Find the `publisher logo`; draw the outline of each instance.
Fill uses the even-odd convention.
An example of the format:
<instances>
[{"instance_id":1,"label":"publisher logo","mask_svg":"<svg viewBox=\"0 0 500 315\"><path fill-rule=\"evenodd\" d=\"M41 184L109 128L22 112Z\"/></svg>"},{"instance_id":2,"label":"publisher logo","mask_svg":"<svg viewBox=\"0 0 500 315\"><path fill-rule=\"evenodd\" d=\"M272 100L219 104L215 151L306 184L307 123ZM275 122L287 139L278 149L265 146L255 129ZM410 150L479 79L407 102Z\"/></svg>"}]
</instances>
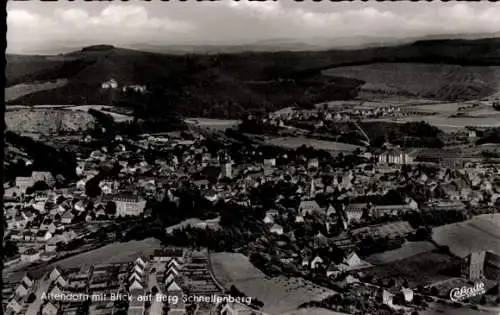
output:
<instances>
[{"instance_id":1,"label":"publisher logo","mask_svg":"<svg viewBox=\"0 0 500 315\"><path fill-rule=\"evenodd\" d=\"M485 294L486 292L484 283L480 282L479 282L472 286L464 286L460 288L453 288L450 292L450 299L455 302L457 302L471 298L477 296Z\"/></svg>"}]
</instances>

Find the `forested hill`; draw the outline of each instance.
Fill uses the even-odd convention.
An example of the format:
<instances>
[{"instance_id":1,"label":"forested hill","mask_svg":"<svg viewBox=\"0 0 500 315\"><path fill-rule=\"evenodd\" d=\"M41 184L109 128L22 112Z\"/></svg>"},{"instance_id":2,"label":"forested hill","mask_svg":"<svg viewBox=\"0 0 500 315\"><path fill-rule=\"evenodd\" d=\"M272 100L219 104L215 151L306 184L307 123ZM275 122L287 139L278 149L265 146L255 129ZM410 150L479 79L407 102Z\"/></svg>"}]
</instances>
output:
<instances>
[{"instance_id":1,"label":"forested hill","mask_svg":"<svg viewBox=\"0 0 500 315\"><path fill-rule=\"evenodd\" d=\"M309 106L315 103L330 100L353 99L364 82L358 79L323 75L322 70L334 67L390 62L395 63L433 63L484 66L500 66L500 38L475 40L445 40L421 41L411 44L393 47L371 48L350 51L338 50L307 52L258 52L206 55L170 55L123 49L105 45L87 47L79 51L57 56L29 56L7 55L6 78L8 87L22 84L42 83L66 78L64 86L27 93L8 103L23 104L106 104L116 100L116 96L110 97L110 92L101 90L101 83L112 78L122 85L139 84L163 90L172 103L179 104L178 109L184 115L223 117L238 117L248 111L271 110L293 105Z\"/></svg>"}]
</instances>

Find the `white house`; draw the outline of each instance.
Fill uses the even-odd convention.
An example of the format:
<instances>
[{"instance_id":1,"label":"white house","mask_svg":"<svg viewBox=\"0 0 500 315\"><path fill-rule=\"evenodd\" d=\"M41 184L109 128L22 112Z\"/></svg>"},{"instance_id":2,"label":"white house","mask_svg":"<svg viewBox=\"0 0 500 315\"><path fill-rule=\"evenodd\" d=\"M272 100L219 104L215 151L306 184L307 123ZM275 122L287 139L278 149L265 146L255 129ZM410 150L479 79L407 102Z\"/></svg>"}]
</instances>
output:
<instances>
[{"instance_id":1,"label":"white house","mask_svg":"<svg viewBox=\"0 0 500 315\"><path fill-rule=\"evenodd\" d=\"M7 305L7 310L13 312L11 313L17 314L21 312L22 308L22 306L17 299L14 298L10 300Z\"/></svg>"},{"instance_id":2,"label":"white house","mask_svg":"<svg viewBox=\"0 0 500 315\"><path fill-rule=\"evenodd\" d=\"M310 263L310 267L311 269L315 269L320 266L324 262L322 258L318 256L316 256Z\"/></svg>"},{"instance_id":3,"label":"white house","mask_svg":"<svg viewBox=\"0 0 500 315\"><path fill-rule=\"evenodd\" d=\"M62 273L58 267L55 267L49 275L49 277L51 281L55 281L58 277L62 275Z\"/></svg>"},{"instance_id":4,"label":"white house","mask_svg":"<svg viewBox=\"0 0 500 315\"><path fill-rule=\"evenodd\" d=\"M282 235L284 232L283 227L278 224L274 224L270 229L270 232L278 235Z\"/></svg>"},{"instance_id":5,"label":"white house","mask_svg":"<svg viewBox=\"0 0 500 315\"><path fill-rule=\"evenodd\" d=\"M136 278L131 285L129 287L129 292L132 291L137 290L141 290L145 288L143 286Z\"/></svg>"},{"instance_id":6,"label":"white house","mask_svg":"<svg viewBox=\"0 0 500 315\"><path fill-rule=\"evenodd\" d=\"M49 302L43 306L42 311L42 315L57 315L59 310L58 309L55 305L50 302Z\"/></svg>"},{"instance_id":7,"label":"white house","mask_svg":"<svg viewBox=\"0 0 500 315\"><path fill-rule=\"evenodd\" d=\"M21 261L26 262L34 262L40 259L40 252L39 252L33 248L30 248L25 252L21 254Z\"/></svg>"},{"instance_id":8,"label":"white house","mask_svg":"<svg viewBox=\"0 0 500 315\"><path fill-rule=\"evenodd\" d=\"M266 214L264 220L263 220L265 224L270 224L274 223L274 217L272 215Z\"/></svg>"},{"instance_id":9,"label":"white house","mask_svg":"<svg viewBox=\"0 0 500 315\"><path fill-rule=\"evenodd\" d=\"M21 298L26 296L29 294L30 290L30 288L26 286L27 285L23 282L21 282L17 287L15 291L15 294L16 296Z\"/></svg>"},{"instance_id":10,"label":"white house","mask_svg":"<svg viewBox=\"0 0 500 315\"><path fill-rule=\"evenodd\" d=\"M106 81L101 84L101 88L106 89L116 89L118 86L118 84L116 80L112 78L108 81Z\"/></svg>"},{"instance_id":11,"label":"white house","mask_svg":"<svg viewBox=\"0 0 500 315\"><path fill-rule=\"evenodd\" d=\"M298 211L303 217L306 214L312 214L316 212L321 212L321 209L317 202L314 200L304 200L303 202L302 200L299 206Z\"/></svg>"}]
</instances>

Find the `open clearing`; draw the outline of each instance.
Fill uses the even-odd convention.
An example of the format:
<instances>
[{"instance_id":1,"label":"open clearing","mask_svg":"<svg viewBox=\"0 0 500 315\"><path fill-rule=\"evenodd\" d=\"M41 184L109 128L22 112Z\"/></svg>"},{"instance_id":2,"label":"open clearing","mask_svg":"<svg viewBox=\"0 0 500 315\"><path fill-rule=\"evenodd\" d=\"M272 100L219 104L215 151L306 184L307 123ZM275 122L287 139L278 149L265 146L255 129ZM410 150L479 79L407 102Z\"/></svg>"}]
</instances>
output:
<instances>
[{"instance_id":1,"label":"open clearing","mask_svg":"<svg viewBox=\"0 0 500 315\"><path fill-rule=\"evenodd\" d=\"M327 151L342 152L352 152L357 149L362 147L356 145L338 142L320 140L303 137L281 137L268 139L266 141L267 144L293 149L297 148L303 145L315 147L313 148L317 149L322 149Z\"/></svg>"},{"instance_id":2,"label":"open clearing","mask_svg":"<svg viewBox=\"0 0 500 315\"><path fill-rule=\"evenodd\" d=\"M433 229L432 237L435 242L440 245L449 246L451 252L460 257L464 257L473 252L484 250L492 250L500 255L500 214L476 216L468 221L441 226Z\"/></svg>"},{"instance_id":3,"label":"open clearing","mask_svg":"<svg viewBox=\"0 0 500 315\"><path fill-rule=\"evenodd\" d=\"M33 83L25 83L12 86L5 88L5 102L13 101L21 97L34 93L47 90L56 89L64 86L68 83L68 79L59 79L53 82Z\"/></svg>"},{"instance_id":4,"label":"open clearing","mask_svg":"<svg viewBox=\"0 0 500 315\"><path fill-rule=\"evenodd\" d=\"M388 251L381 253L372 255L366 258L365 260L372 264L377 265L385 264L400 260L406 259L420 254L430 252L436 249L435 245L429 242L421 241L423 242L409 242L405 244L400 248L394 250Z\"/></svg>"},{"instance_id":5,"label":"open clearing","mask_svg":"<svg viewBox=\"0 0 500 315\"><path fill-rule=\"evenodd\" d=\"M325 73L334 76L358 79L366 82L361 88L361 92L367 92L381 96L396 96L419 97L444 100L456 100L460 99L469 100L483 98L499 91L500 67L490 66L464 66L456 65L412 63L374 63L374 64L333 68L325 71Z\"/></svg>"},{"instance_id":6,"label":"open clearing","mask_svg":"<svg viewBox=\"0 0 500 315\"><path fill-rule=\"evenodd\" d=\"M459 270L461 260L438 252L426 252L401 260L400 260L366 269L363 269L363 273L367 275L372 275L376 279L383 279L386 281L390 279L397 279L401 280L406 279L411 287L415 287L420 284L425 285L433 283L438 281L442 281L450 278L456 270Z\"/></svg>"},{"instance_id":7,"label":"open clearing","mask_svg":"<svg viewBox=\"0 0 500 315\"><path fill-rule=\"evenodd\" d=\"M288 278L282 277L268 278L258 269L253 266L245 255L235 253L213 253L210 258L213 271L215 277L224 287L229 288L233 285L239 290L248 296L252 296L264 303L263 311L270 314L280 314L295 310L303 303L315 300L321 300L335 293L334 291L313 284L301 278Z\"/></svg>"}]
</instances>

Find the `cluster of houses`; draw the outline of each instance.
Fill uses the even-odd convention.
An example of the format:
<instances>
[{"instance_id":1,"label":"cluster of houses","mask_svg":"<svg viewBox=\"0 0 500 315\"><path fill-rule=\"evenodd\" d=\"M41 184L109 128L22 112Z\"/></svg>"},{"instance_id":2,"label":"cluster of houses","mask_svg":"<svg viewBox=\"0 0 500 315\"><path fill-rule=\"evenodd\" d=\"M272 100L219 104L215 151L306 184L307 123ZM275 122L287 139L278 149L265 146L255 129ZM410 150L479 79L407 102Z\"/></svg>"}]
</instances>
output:
<instances>
[{"instance_id":1,"label":"cluster of houses","mask_svg":"<svg viewBox=\"0 0 500 315\"><path fill-rule=\"evenodd\" d=\"M127 314L162 314L166 308L169 314L185 314L187 308L194 305L199 314L212 314L217 310L218 315L236 307L233 303L222 306L215 296L224 296L224 290L216 283L209 266L208 250L194 250L183 248L167 247L156 251L149 259L139 257L132 262L114 263L66 268L56 267L38 279L27 273L18 284L14 283L4 286L4 310L9 314L41 314L46 315L69 314L83 314L102 315L121 311ZM189 300L184 297L189 296L205 298Z\"/></svg>"},{"instance_id":2,"label":"cluster of houses","mask_svg":"<svg viewBox=\"0 0 500 315\"><path fill-rule=\"evenodd\" d=\"M290 108L283 109L269 114L265 120L265 122L276 123L278 124L283 123L289 120L316 120L319 122L323 122L360 119L395 117L400 117L404 115L415 114L406 112L395 106L387 106L383 107L378 107L374 108L368 107L357 107L331 109L309 110Z\"/></svg>"},{"instance_id":3,"label":"cluster of houses","mask_svg":"<svg viewBox=\"0 0 500 315\"><path fill-rule=\"evenodd\" d=\"M145 93L147 89L145 85L132 84L130 85L122 85L121 89L123 92L130 91ZM115 79L111 78L110 80L102 82L101 84L101 88L106 90L111 89L118 89L120 85Z\"/></svg>"}]
</instances>

